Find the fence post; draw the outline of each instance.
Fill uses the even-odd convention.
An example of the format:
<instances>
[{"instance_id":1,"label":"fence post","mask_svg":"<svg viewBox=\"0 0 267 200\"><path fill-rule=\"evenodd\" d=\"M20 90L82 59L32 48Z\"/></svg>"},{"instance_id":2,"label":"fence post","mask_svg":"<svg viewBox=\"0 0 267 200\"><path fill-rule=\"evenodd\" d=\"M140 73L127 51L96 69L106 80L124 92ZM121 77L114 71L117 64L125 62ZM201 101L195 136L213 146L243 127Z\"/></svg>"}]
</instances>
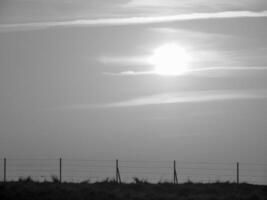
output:
<instances>
[{"instance_id":1,"label":"fence post","mask_svg":"<svg viewBox=\"0 0 267 200\"><path fill-rule=\"evenodd\" d=\"M6 158L4 158L4 184L6 181Z\"/></svg>"},{"instance_id":2,"label":"fence post","mask_svg":"<svg viewBox=\"0 0 267 200\"><path fill-rule=\"evenodd\" d=\"M174 175L173 179L174 178L173 182L174 184L178 184L178 179L176 169L176 162L174 159L173 164L173 177Z\"/></svg>"},{"instance_id":3,"label":"fence post","mask_svg":"<svg viewBox=\"0 0 267 200\"><path fill-rule=\"evenodd\" d=\"M118 165L118 159L116 159L116 181L117 183L121 183L121 179Z\"/></svg>"},{"instance_id":4,"label":"fence post","mask_svg":"<svg viewBox=\"0 0 267 200\"><path fill-rule=\"evenodd\" d=\"M60 158L59 161L59 181L61 184L62 180L62 158Z\"/></svg>"},{"instance_id":5,"label":"fence post","mask_svg":"<svg viewBox=\"0 0 267 200\"><path fill-rule=\"evenodd\" d=\"M236 183L239 184L239 162L237 162L236 165L236 175L237 175L236 179Z\"/></svg>"}]
</instances>

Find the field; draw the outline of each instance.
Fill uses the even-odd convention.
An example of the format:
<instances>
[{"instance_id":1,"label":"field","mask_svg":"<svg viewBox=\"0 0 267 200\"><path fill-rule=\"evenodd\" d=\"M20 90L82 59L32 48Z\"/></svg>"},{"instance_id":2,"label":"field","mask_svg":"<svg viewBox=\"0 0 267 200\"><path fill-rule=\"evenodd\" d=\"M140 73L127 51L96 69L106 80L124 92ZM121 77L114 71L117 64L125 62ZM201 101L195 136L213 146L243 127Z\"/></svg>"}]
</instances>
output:
<instances>
[{"instance_id":1,"label":"field","mask_svg":"<svg viewBox=\"0 0 267 200\"><path fill-rule=\"evenodd\" d=\"M105 181L94 183L87 182L79 183L60 183L56 181L52 182L35 182L29 179L14 182L0 183L0 199L3 200L17 200L21 199L34 200L45 200L62 199L66 200L70 199L81 200L87 199L94 200L172 200L176 199L185 200L253 200L263 200L267 199L267 186L252 185L243 183L238 185L233 183L192 183L190 182L176 185L169 183L164 183L152 184L136 179L134 183L125 183L119 184L114 181L105 180Z\"/></svg>"}]
</instances>

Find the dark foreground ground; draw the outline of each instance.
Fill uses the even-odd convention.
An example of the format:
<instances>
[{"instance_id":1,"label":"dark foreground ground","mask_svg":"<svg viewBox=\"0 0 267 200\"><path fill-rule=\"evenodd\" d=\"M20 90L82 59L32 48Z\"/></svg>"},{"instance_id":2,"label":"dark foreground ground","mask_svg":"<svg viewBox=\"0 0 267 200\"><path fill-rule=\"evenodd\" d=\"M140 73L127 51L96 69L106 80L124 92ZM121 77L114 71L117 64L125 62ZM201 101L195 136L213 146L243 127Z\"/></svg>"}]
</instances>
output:
<instances>
[{"instance_id":1,"label":"dark foreground ground","mask_svg":"<svg viewBox=\"0 0 267 200\"><path fill-rule=\"evenodd\" d=\"M17 182L0 183L0 199L4 200L8 199L13 200L27 199L28 200L38 200L40 199L45 200L62 199L66 200L70 199L77 200L125 200L172 200L176 199L185 200L258 200L267 200L267 186L260 186L245 184L218 183L206 184L194 184L190 183L175 185L168 183L151 184L143 182L140 182L128 184L120 184L110 181L106 181L98 183L56 183L49 182L41 183L26 180Z\"/></svg>"}]
</instances>

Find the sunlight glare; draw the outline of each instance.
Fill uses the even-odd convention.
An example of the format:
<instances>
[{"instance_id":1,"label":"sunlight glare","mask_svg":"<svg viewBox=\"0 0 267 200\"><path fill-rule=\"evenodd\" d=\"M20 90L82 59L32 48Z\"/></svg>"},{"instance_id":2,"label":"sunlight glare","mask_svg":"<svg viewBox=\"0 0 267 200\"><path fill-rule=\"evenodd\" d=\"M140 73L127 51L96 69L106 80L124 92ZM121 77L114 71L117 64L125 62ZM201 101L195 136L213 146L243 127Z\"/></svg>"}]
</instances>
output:
<instances>
[{"instance_id":1,"label":"sunlight glare","mask_svg":"<svg viewBox=\"0 0 267 200\"><path fill-rule=\"evenodd\" d=\"M155 73L160 75L164 75L175 76L184 74L189 71L188 70L188 66L191 59L191 57L189 53L183 48L175 44L165 44L155 49L152 56L149 59L149 63L153 65L155 68Z\"/></svg>"}]
</instances>

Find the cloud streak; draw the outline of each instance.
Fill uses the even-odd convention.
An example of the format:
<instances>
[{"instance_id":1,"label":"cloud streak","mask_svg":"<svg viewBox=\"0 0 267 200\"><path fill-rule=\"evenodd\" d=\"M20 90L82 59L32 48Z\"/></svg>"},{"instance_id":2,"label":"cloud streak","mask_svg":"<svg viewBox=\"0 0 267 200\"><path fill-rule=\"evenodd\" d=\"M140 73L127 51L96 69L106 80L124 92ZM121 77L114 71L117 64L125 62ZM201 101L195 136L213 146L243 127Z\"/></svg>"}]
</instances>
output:
<instances>
[{"instance_id":1,"label":"cloud streak","mask_svg":"<svg viewBox=\"0 0 267 200\"><path fill-rule=\"evenodd\" d=\"M160 8L164 7L171 8L175 7L176 8L195 8L201 6L205 6L209 8L218 9L222 9L226 7L238 8L243 7L249 6L251 7L259 5L264 6L262 5L266 5L264 1L265 0L256 0L258 1L252 0L242 0L242 2L229 0L223 0L225 1L217 0L197 0L199 1L191 0L178 0L180 1L174 0L131 0L129 1L123 5L123 7L138 8L148 7L149 8Z\"/></svg>"},{"instance_id":2,"label":"cloud streak","mask_svg":"<svg viewBox=\"0 0 267 200\"><path fill-rule=\"evenodd\" d=\"M117 72L119 73L113 72L106 72L102 73L105 75L114 76L130 76L145 75L153 75L157 73L153 71L138 71L140 72L136 71L123 71L121 72Z\"/></svg>"},{"instance_id":3,"label":"cloud streak","mask_svg":"<svg viewBox=\"0 0 267 200\"><path fill-rule=\"evenodd\" d=\"M158 105L171 104L192 103L196 103L213 102L220 101L235 100L258 99L267 98L267 90L224 90L222 91L208 90L206 91L191 91L187 92L167 93L140 97L127 100L123 101L99 104L76 105L64 106L60 107L60 110L83 110L101 108L113 108L134 107L145 106Z\"/></svg>"},{"instance_id":4,"label":"cloud streak","mask_svg":"<svg viewBox=\"0 0 267 200\"><path fill-rule=\"evenodd\" d=\"M238 66L234 67L209 67L194 69L189 69L185 74L177 75L172 75L175 76L182 76L190 74L195 74L203 72L205 73L206 72L219 71L217 72L224 71L266 71L267 69L267 67L265 66L247 67ZM154 71L123 71L121 72L116 73L110 72L106 72L102 73L105 75L116 76L129 76L148 75L161 75Z\"/></svg>"},{"instance_id":5,"label":"cloud streak","mask_svg":"<svg viewBox=\"0 0 267 200\"><path fill-rule=\"evenodd\" d=\"M114 18L92 19L86 19L66 21L37 22L29 23L5 24L0 24L0 32L11 31L20 31L41 29L45 28L54 27L61 27L76 26L80 27L85 26L112 26L131 25L142 24L159 23L181 21L201 20L214 19L240 18L252 18L267 17L267 10L259 12L245 11L230 11L210 13L197 13L174 15L169 16L149 17L141 17L119 18Z\"/></svg>"}]
</instances>

